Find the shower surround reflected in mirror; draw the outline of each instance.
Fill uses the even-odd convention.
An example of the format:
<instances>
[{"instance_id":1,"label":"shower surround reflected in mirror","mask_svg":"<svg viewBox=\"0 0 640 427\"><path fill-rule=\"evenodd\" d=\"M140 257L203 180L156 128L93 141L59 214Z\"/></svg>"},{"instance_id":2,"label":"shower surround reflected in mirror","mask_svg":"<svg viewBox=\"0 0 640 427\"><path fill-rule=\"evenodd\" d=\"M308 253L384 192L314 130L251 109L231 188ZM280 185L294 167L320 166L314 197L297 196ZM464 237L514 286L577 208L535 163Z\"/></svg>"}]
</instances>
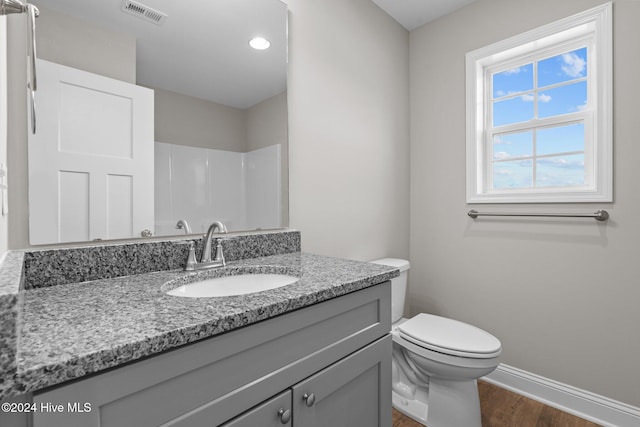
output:
<instances>
[{"instance_id":1,"label":"shower surround reflected in mirror","mask_svg":"<svg viewBox=\"0 0 640 427\"><path fill-rule=\"evenodd\" d=\"M230 231L280 228L288 225L288 164L286 81L286 35L287 7L278 0L226 0L169 2L164 0L145 0L138 3L109 0L90 2L79 0L33 0L41 11L38 39L38 57L43 60L150 89L154 96L153 179L154 193L152 230L154 236L184 235L184 230L176 229L178 219L186 219L195 233L202 233L213 219L224 221ZM57 218L57 224L72 223L75 228L71 236L58 231L55 239L34 239L35 231L30 225L30 240L32 244L69 242L140 237L140 230L119 218L120 227L106 226L109 231L91 232L89 216L79 221L66 213L66 218ZM272 43L269 49L261 51L249 48L249 40L258 35L266 38ZM147 8L143 18L122 11L127 6L136 10ZM111 211L128 216L119 208ZM72 117L66 123L80 122ZM118 188L129 189L128 185L120 184ZM149 16L161 22L149 21Z\"/></svg>"}]
</instances>

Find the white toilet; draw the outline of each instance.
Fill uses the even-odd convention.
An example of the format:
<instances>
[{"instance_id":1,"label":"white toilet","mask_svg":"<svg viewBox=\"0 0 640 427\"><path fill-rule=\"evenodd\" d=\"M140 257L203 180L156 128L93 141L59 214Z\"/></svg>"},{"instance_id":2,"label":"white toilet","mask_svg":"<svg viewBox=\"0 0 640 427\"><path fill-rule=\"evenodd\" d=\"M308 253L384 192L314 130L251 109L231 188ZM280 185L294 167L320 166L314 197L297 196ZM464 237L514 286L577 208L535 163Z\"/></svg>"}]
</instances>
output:
<instances>
[{"instance_id":1,"label":"white toilet","mask_svg":"<svg viewBox=\"0 0 640 427\"><path fill-rule=\"evenodd\" d=\"M406 292L409 262L401 259L387 258L371 262L400 268L401 276L392 280L392 330L393 348L392 371L392 391L393 407L415 420L430 427L481 427L480 407L476 380L494 370L498 365L498 357L501 352L501 343L497 338L483 330L465 323L442 317L421 313L409 319L402 318Z\"/></svg>"}]
</instances>

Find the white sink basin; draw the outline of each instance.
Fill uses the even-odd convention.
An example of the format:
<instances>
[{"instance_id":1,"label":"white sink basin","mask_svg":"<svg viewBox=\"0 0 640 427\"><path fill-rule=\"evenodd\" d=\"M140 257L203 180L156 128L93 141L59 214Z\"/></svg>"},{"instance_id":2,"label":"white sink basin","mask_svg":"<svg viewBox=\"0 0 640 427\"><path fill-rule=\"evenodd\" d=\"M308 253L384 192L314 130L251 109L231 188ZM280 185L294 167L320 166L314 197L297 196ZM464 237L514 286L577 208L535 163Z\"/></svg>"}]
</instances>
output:
<instances>
[{"instance_id":1,"label":"white sink basin","mask_svg":"<svg viewBox=\"0 0 640 427\"><path fill-rule=\"evenodd\" d=\"M203 297L220 297L241 295L273 289L288 285L296 282L300 279L293 276L281 274L246 274L213 278L186 284L166 292L168 295L184 297L200 298Z\"/></svg>"}]
</instances>

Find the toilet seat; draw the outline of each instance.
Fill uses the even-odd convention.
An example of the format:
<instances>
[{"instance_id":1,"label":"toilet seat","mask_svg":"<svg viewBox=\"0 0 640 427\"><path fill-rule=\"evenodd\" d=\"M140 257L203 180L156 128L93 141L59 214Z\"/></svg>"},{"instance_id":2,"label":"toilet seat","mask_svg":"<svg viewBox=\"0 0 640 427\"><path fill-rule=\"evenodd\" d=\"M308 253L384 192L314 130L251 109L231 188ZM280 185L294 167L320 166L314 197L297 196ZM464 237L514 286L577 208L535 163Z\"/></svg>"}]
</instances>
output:
<instances>
[{"instance_id":1,"label":"toilet seat","mask_svg":"<svg viewBox=\"0 0 640 427\"><path fill-rule=\"evenodd\" d=\"M404 339L420 347L440 353L455 356L478 359L488 359L498 357L501 352L501 343L496 337L481 329L459 321L429 314L421 313L397 326L398 334Z\"/></svg>"}]
</instances>

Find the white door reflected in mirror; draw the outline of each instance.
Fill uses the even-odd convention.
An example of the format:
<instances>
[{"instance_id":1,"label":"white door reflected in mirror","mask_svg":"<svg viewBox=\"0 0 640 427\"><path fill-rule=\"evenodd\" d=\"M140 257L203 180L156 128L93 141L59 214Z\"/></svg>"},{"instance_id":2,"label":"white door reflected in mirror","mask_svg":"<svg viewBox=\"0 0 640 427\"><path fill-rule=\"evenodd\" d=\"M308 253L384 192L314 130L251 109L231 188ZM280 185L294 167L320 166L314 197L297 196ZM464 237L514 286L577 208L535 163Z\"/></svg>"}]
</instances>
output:
<instances>
[{"instance_id":1,"label":"white door reflected in mirror","mask_svg":"<svg viewBox=\"0 0 640 427\"><path fill-rule=\"evenodd\" d=\"M39 119L39 128L37 134L29 134L28 160L29 164L29 223L31 244L43 244L138 237L141 229L154 230L154 186L153 177L154 163L153 150L154 120L153 91L139 86L43 60L37 60L39 75L38 103L36 107Z\"/></svg>"}]
</instances>

